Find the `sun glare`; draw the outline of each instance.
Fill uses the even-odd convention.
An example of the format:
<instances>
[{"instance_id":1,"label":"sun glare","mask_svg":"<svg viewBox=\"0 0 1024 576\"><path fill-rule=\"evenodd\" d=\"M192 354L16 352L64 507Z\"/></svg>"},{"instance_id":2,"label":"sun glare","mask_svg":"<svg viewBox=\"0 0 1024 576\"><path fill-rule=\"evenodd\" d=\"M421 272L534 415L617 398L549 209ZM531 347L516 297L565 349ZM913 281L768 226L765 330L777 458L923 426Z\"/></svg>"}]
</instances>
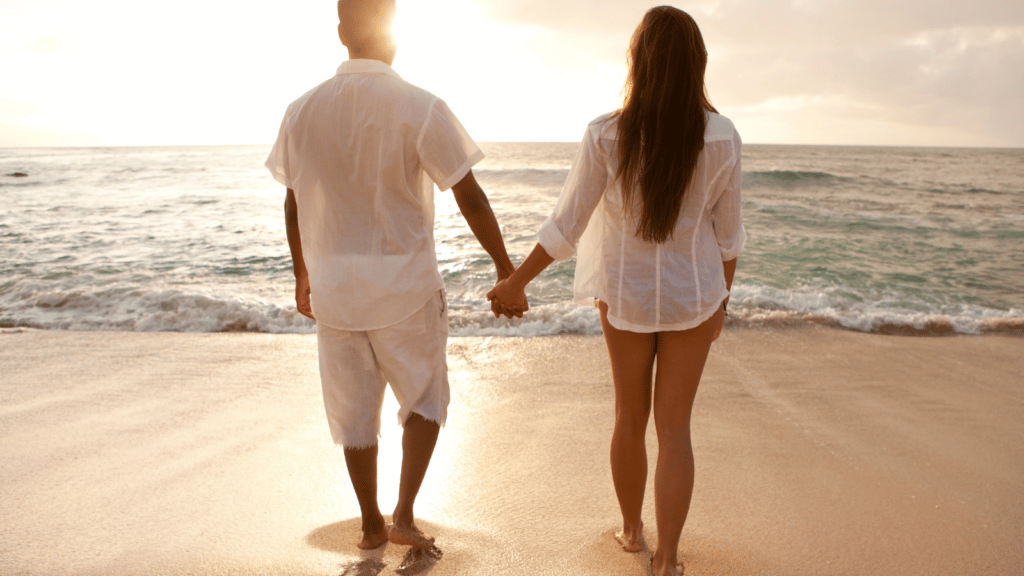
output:
<instances>
[{"instance_id":1,"label":"sun glare","mask_svg":"<svg viewBox=\"0 0 1024 576\"><path fill-rule=\"evenodd\" d=\"M401 47L407 46L412 49L400 56L412 56L423 51L416 49L438 45L455 45L457 38L467 34L472 35L473 31L488 24L480 8L465 0L439 0L432 2L404 2L398 5L395 20L395 32Z\"/></svg>"},{"instance_id":2,"label":"sun glare","mask_svg":"<svg viewBox=\"0 0 1024 576\"><path fill-rule=\"evenodd\" d=\"M532 56L529 43L534 31L512 27L488 20L487 16L480 8L466 0L440 0L435 2L402 3L398 9L395 23L398 51L394 66L406 79L425 88L447 94L467 88L480 80L493 77L499 65L505 69L511 64L516 69Z\"/></svg>"},{"instance_id":3,"label":"sun glare","mask_svg":"<svg viewBox=\"0 0 1024 576\"><path fill-rule=\"evenodd\" d=\"M610 108L619 88L618 68L564 72L550 65L561 56L543 48L551 33L537 28L510 25L492 20L481 8L466 0L439 0L435 2L399 3L395 25L398 48L394 68L407 80L432 92L446 101L473 137L479 141L576 141L582 133L587 121Z\"/></svg>"}]
</instances>

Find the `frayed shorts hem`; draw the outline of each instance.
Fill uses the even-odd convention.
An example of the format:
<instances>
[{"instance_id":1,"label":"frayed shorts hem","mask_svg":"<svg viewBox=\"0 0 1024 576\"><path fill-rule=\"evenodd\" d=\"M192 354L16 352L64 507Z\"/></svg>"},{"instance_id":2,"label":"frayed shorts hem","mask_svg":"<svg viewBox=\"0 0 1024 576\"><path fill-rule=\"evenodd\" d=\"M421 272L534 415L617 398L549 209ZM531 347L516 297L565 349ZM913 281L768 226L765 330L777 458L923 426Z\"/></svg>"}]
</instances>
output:
<instances>
[{"instance_id":1,"label":"frayed shorts hem","mask_svg":"<svg viewBox=\"0 0 1024 576\"><path fill-rule=\"evenodd\" d=\"M370 331L348 331L317 324L320 372L326 415L334 443L349 449L369 448L376 445L381 433L381 415L386 385L390 385L400 408L397 415L399 425L403 426L412 412L443 427L446 420L450 394L447 371L446 348L448 333L448 317L445 296L442 289L417 312L395 325Z\"/></svg>"}]
</instances>

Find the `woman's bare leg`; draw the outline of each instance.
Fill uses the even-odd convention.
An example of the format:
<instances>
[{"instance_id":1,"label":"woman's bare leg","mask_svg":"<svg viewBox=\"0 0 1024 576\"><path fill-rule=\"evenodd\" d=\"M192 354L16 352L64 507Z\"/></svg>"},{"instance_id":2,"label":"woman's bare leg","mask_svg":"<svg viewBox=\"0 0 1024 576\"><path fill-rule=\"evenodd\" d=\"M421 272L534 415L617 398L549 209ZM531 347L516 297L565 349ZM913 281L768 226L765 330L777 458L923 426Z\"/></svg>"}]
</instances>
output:
<instances>
[{"instance_id":1,"label":"woman's bare leg","mask_svg":"<svg viewBox=\"0 0 1024 576\"><path fill-rule=\"evenodd\" d=\"M627 552L638 552L643 548L641 518L647 474L647 459L645 438L651 407L652 373L656 342L655 334L643 334L615 329L607 322L607 305L600 303L602 325L611 363L615 392L615 420L611 446L611 466L614 485L623 519L622 531L615 535Z\"/></svg>"},{"instance_id":2,"label":"woman's bare leg","mask_svg":"<svg viewBox=\"0 0 1024 576\"><path fill-rule=\"evenodd\" d=\"M690 431L690 417L696 393L721 310L715 316L693 330L659 333L657 343L657 373L655 377L653 406L659 449L655 475L655 501L658 541L653 560L654 573L658 576L673 576L677 574L677 552L681 533L689 511L694 481L694 462Z\"/></svg>"}]
</instances>

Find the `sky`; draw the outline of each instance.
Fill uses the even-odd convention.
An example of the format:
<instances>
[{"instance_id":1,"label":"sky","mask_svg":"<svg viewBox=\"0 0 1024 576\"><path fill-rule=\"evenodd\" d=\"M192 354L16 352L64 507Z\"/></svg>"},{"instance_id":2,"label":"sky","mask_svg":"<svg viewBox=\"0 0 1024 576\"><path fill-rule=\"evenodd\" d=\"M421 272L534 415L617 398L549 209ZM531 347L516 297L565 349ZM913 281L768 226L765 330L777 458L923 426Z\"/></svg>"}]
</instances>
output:
<instances>
[{"instance_id":1,"label":"sky","mask_svg":"<svg viewBox=\"0 0 1024 576\"><path fill-rule=\"evenodd\" d=\"M181 0L171 3L130 0L0 0L0 147L272 144L287 103L330 76L348 55L337 39L334 0ZM710 57L705 81L715 108L733 120L746 143L931 146L1024 147L1024 8L1019 0L689 0L672 4L690 13L701 28ZM629 36L653 2L625 0L398 0L398 54L393 66L401 76L443 98L477 141L578 141L590 119L620 106Z\"/></svg>"}]
</instances>

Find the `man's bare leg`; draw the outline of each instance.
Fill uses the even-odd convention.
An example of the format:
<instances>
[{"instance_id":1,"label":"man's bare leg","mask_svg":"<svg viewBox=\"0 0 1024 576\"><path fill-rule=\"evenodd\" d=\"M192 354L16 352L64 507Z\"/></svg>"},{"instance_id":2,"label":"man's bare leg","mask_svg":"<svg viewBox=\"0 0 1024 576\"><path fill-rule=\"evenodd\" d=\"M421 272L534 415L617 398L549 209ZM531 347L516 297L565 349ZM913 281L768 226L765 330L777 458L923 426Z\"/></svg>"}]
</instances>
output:
<instances>
[{"instance_id":1,"label":"man's bare leg","mask_svg":"<svg viewBox=\"0 0 1024 576\"><path fill-rule=\"evenodd\" d=\"M430 421L413 412L405 423L403 437L403 458L398 501L393 516L393 526L390 533L390 541L396 544L412 546L424 549L432 549L434 539L425 535L415 526L413 509L416 498L426 472L435 447L439 431L439 424Z\"/></svg>"},{"instance_id":2,"label":"man's bare leg","mask_svg":"<svg viewBox=\"0 0 1024 576\"><path fill-rule=\"evenodd\" d=\"M361 549L374 549L388 541L388 531L382 514L379 509L377 498L377 461L378 447L375 445L369 448L361 449L353 449L345 448L344 453L349 474L361 509L362 523L362 540L356 545Z\"/></svg>"}]
</instances>

